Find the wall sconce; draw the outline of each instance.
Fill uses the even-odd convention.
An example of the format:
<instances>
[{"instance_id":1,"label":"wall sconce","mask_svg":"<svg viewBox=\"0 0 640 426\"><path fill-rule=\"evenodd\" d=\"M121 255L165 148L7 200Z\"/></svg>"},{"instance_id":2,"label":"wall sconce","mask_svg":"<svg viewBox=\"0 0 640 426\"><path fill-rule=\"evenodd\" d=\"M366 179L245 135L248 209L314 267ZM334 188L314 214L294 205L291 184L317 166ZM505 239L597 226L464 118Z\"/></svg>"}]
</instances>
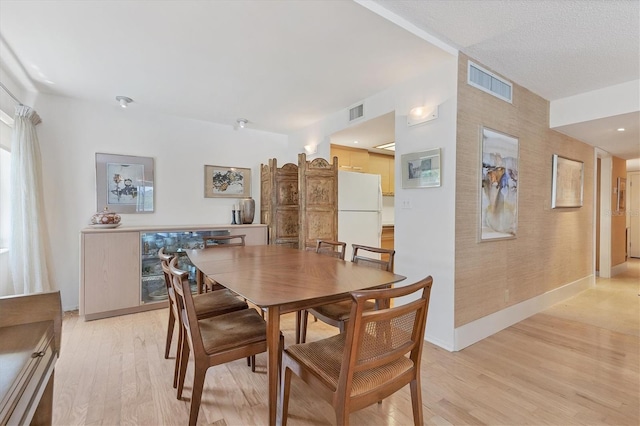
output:
<instances>
[{"instance_id":1,"label":"wall sconce","mask_svg":"<svg viewBox=\"0 0 640 426\"><path fill-rule=\"evenodd\" d=\"M134 101L130 98L125 96L116 96L116 98L115 98L119 103L122 108L127 108L128 104L133 102Z\"/></svg>"},{"instance_id":2,"label":"wall sconce","mask_svg":"<svg viewBox=\"0 0 640 426\"><path fill-rule=\"evenodd\" d=\"M307 155L311 155L316 153L317 151L317 145L313 144L309 144L304 146L305 151Z\"/></svg>"},{"instance_id":3,"label":"wall sconce","mask_svg":"<svg viewBox=\"0 0 640 426\"><path fill-rule=\"evenodd\" d=\"M438 112L439 106L432 107L424 106L419 106L411 109L408 115L407 120L407 125L412 126L420 124L438 118Z\"/></svg>"}]
</instances>

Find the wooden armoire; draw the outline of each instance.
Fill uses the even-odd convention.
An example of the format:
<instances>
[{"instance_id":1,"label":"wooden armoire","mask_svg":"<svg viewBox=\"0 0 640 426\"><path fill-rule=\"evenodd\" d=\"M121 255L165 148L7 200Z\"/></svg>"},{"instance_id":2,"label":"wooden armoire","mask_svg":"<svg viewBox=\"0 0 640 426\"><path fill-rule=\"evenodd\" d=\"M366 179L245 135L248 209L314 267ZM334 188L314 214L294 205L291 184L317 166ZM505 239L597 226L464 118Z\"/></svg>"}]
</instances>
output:
<instances>
[{"instance_id":1,"label":"wooden armoire","mask_svg":"<svg viewBox=\"0 0 640 426\"><path fill-rule=\"evenodd\" d=\"M276 159L270 159L267 165L261 165L261 223L268 225L269 244L277 244L300 248L315 247L317 239L337 240L338 196L338 164L336 156L331 163L321 157L307 162L305 154L299 154L298 166L288 163L278 169Z\"/></svg>"}]
</instances>

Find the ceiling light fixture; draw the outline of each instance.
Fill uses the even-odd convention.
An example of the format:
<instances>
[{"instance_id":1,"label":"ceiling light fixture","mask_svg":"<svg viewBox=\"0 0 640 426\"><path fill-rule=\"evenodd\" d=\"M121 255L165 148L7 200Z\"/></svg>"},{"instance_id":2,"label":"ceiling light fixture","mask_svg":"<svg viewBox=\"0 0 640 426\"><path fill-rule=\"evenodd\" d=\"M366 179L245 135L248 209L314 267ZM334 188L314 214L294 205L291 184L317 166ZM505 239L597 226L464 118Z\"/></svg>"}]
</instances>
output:
<instances>
[{"instance_id":1,"label":"ceiling light fixture","mask_svg":"<svg viewBox=\"0 0 640 426\"><path fill-rule=\"evenodd\" d=\"M243 118L239 118L238 120L237 118L237 124L238 128L243 129L245 128L249 121L248 120Z\"/></svg>"},{"instance_id":2,"label":"ceiling light fixture","mask_svg":"<svg viewBox=\"0 0 640 426\"><path fill-rule=\"evenodd\" d=\"M115 98L119 103L122 108L127 108L128 104L133 102L134 101L130 98L125 96L116 96L116 98Z\"/></svg>"},{"instance_id":3,"label":"ceiling light fixture","mask_svg":"<svg viewBox=\"0 0 640 426\"><path fill-rule=\"evenodd\" d=\"M625 130L625 128L618 128L617 131L620 132L624 132Z\"/></svg>"}]
</instances>

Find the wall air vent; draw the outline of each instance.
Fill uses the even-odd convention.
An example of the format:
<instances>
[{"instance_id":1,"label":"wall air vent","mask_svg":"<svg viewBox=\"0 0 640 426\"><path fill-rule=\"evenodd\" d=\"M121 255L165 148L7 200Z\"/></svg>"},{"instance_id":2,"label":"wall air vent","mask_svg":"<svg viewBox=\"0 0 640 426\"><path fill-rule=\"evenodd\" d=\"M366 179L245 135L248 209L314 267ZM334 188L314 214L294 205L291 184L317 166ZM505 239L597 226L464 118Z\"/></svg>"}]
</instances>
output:
<instances>
[{"instance_id":1,"label":"wall air vent","mask_svg":"<svg viewBox=\"0 0 640 426\"><path fill-rule=\"evenodd\" d=\"M512 103L512 84L504 79L470 61L468 63L468 84L507 102Z\"/></svg>"},{"instance_id":2,"label":"wall air vent","mask_svg":"<svg viewBox=\"0 0 640 426\"><path fill-rule=\"evenodd\" d=\"M352 122L360 119L364 117L364 106L363 104L359 104L349 109L349 122Z\"/></svg>"}]
</instances>

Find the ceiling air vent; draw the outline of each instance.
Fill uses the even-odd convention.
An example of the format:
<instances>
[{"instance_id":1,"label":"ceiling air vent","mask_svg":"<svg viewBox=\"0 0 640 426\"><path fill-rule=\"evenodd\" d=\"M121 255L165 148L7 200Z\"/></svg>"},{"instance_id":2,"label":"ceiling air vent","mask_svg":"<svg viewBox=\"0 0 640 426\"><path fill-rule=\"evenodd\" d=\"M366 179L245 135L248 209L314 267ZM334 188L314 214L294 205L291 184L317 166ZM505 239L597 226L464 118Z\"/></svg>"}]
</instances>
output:
<instances>
[{"instance_id":1,"label":"ceiling air vent","mask_svg":"<svg viewBox=\"0 0 640 426\"><path fill-rule=\"evenodd\" d=\"M354 122L352 121L358 120L364 117L364 108L363 104L359 104L349 109L349 122Z\"/></svg>"},{"instance_id":2,"label":"ceiling air vent","mask_svg":"<svg viewBox=\"0 0 640 426\"><path fill-rule=\"evenodd\" d=\"M468 63L468 84L488 93L512 104L512 84L509 82L489 71L470 61Z\"/></svg>"}]
</instances>

